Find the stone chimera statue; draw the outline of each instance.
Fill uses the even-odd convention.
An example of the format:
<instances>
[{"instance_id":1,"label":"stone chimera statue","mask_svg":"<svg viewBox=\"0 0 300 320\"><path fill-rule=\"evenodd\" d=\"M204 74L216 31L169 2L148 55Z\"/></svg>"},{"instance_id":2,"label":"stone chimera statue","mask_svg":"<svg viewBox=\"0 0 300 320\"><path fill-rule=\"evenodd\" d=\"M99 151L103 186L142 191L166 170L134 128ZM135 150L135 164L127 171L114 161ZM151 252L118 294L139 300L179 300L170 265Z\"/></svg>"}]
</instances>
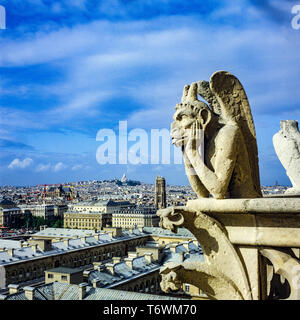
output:
<instances>
[{"instance_id":1,"label":"stone chimera statue","mask_svg":"<svg viewBox=\"0 0 300 320\"><path fill-rule=\"evenodd\" d=\"M198 196L197 200L189 200L185 206L168 207L157 212L160 217L160 227L176 232L179 227L187 228L195 237L203 250L204 261L200 261L183 256L180 262L167 262L160 272L162 276L161 288L166 292L180 289L184 283L188 283L202 290L210 299L258 299L277 298L300 299L300 215L299 211L300 199L270 198L262 197L260 186L256 135L252 115L246 94L239 80L233 75L225 71L218 71L211 76L210 81L200 81L184 87L182 99L176 106L171 129L173 143L182 149L186 173L193 189ZM289 286L289 290L278 289L282 284L273 276L272 272L285 278ZM289 141L294 147L299 140L299 132L293 128L293 139ZM198 100L199 94L206 102Z\"/></svg>"},{"instance_id":2,"label":"stone chimera statue","mask_svg":"<svg viewBox=\"0 0 300 320\"><path fill-rule=\"evenodd\" d=\"M176 105L171 128L172 140L175 145L182 148L185 167L188 178L193 189L199 198L212 196L217 199L228 198L256 198L261 196L259 177L257 148L255 130L250 108L246 94L238 79L230 73L223 71L218 71L211 76L210 82L202 81L184 87L181 103ZM209 105L197 99L197 93L209 103Z\"/></svg>"}]
</instances>

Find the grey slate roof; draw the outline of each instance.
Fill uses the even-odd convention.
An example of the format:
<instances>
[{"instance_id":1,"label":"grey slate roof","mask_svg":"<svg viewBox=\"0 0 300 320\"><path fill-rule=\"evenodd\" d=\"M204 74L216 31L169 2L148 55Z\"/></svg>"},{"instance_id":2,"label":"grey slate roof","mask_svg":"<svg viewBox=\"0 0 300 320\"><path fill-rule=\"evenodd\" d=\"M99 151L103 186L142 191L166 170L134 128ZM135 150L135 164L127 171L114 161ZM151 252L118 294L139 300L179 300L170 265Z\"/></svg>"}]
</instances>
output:
<instances>
[{"instance_id":1,"label":"grey slate roof","mask_svg":"<svg viewBox=\"0 0 300 320\"><path fill-rule=\"evenodd\" d=\"M14 254L13 258L7 251L0 251L0 265L2 265L17 262L24 260L28 260L45 256L56 255L60 253L83 248L91 246L117 242L126 239L135 238L139 236L144 234L137 230L133 234L129 232L123 232L123 237L113 238L109 234L101 233L98 240L93 236L87 236L85 242L81 238L75 239L69 239L69 246L63 241L52 242L52 250L46 251L42 251L39 246L37 252L34 251L31 246L27 247L20 248L14 249Z\"/></svg>"},{"instance_id":2,"label":"grey slate roof","mask_svg":"<svg viewBox=\"0 0 300 320\"><path fill-rule=\"evenodd\" d=\"M204 262L204 255L203 255L201 247L197 247L196 245L191 242L190 242L187 249L182 245L184 244L178 244L175 249L175 252L173 252L168 248L165 249L165 254L162 265L168 262L173 262L180 263L182 258L181 254L183 253L184 260L188 260L187 259L195 261Z\"/></svg>"},{"instance_id":3,"label":"grey slate roof","mask_svg":"<svg viewBox=\"0 0 300 320\"><path fill-rule=\"evenodd\" d=\"M100 281L100 287L111 287L114 283L118 283L125 280L129 280L135 277L138 277L143 275L146 273L154 271L160 269L161 265L155 262L150 263L146 260L144 256L140 256L133 259L133 267L132 269L123 261L114 265L114 274L112 275L108 270L104 268L104 269L100 271L98 270L94 270L89 273L89 282L92 283L96 279Z\"/></svg>"},{"instance_id":4,"label":"grey slate roof","mask_svg":"<svg viewBox=\"0 0 300 320\"><path fill-rule=\"evenodd\" d=\"M79 205L86 206L116 206L125 205L132 206L133 204L128 201L114 201L110 199L106 200L96 200L82 201L75 204L77 206L81 206Z\"/></svg>"},{"instance_id":5,"label":"grey slate roof","mask_svg":"<svg viewBox=\"0 0 300 320\"><path fill-rule=\"evenodd\" d=\"M143 230L146 234L147 233L155 235L165 236L180 237L186 237L195 238L195 237L190 231L185 228L178 228L178 229L177 233L171 232L173 231L168 230L158 227L144 227Z\"/></svg>"},{"instance_id":6,"label":"grey slate roof","mask_svg":"<svg viewBox=\"0 0 300 320\"><path fill-rule=\"evenodd\" d=\"M74 268L62 267L58 267L56 268L48 269L47 272L60 273L67 274L71 274L75 273L82 272L82 269L80 268Z\"/></svg>"},{"instance_id":7,"label":"grey slate roof","mask_svg":"<svg viewBox=\"0 0 300 320\"><path fill-rule=\"evenodd\" d=\"M34 234L32 235L36 238L38 238L40 236L62 237L66 238L68 237L73 238L77 236L80 237L91 235L95 234L95 231L93 230L73 229L59 228L47 228Z\"/></svg>"},{"instance_id":8,"label":"grey slate roof","mask_svg":"<svg viewBox=\"0 0 300 320\"><path fill-rule=\"evenodd\" d=\"M156 295L141 293L109 289L99 288L94 288L87 285L86 291L86 295L84 300L184 300L184 299L173 297ZM52 283L43 285L35 289L34 294L34 300L79 300L79 286L75 285L65 284L57 282ZM25 292L21 292L7 296L6 300L28 300L25 296Z\"/></svg>"},{"instance_id":9,"label":"grey slate roof","mask_svg":"<svg viewBox=\"0 0 300 320\"><path fill-rule=\"evenodd\" d=\"M12 201L8 199L4 198L0 201L0 207L5 206L16 206L16 204Z\"/></svg>"},{"instance_id":10,"label":"grey slate roof","mask_svg":"<svg viewBox=\"0 0 300 320\"><path fill-rule=\"evenodd\" d=\"M0 239L0 248L5 248L9 249L14 248L21 248L22 246L20 241L18 240L12 240L4 239Z\"/></svg>"}]
</instances>

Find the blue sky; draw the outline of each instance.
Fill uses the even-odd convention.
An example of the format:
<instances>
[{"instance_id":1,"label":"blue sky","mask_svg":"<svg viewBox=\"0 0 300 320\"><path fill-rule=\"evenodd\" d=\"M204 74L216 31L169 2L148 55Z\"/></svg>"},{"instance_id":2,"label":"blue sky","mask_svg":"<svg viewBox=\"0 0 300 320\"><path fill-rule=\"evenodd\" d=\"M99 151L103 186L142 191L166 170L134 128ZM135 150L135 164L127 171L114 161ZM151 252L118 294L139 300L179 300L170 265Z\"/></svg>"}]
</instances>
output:
<instances>
[{"instance_id":1,"label":"blue sky","mask_svg":"<svg viewBox=\"0 0 300 320\"><path fill-rule=\"evenodd\" d=\"M0 0L0 4L6 8L6 29L0 31L0 185L32 185L94 179L98 180L119 177L125 172L129 178L152 183L158 174L165 176L168 184L187 184L183 165L99 165L96 160L96 151L100 144L96 139L97 130L108 128L117 131L119 121L128 120L128 129L139 128L147 130L169 128L175 104L179 101L184 84L208 78L216 70L226 70L236 75L242 83L248 96L255 122L259 152L261 184L273 185L277 179L280 184L289 185L289 180L274 151L272 137L280 129L280 120L292 119L299 120L300 84L300 30L294 30L291 26L292 15L291 10L297 1L277 0L267 1L151 0L112 0L108 1L92 0Z\"/></svg>"}]
</instances>

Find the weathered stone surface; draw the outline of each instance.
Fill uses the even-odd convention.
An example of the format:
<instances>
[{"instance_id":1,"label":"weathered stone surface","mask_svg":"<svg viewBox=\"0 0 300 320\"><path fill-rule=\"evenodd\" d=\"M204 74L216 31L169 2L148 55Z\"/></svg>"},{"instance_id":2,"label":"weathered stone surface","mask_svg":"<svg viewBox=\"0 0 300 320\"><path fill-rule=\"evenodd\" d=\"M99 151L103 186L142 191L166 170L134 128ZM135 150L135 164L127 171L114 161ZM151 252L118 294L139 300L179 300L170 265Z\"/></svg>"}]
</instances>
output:
<instances>
[{"instance_id":1,"label":"weathered stone surface","mask_svg":"<svg viewBox=\"0 0 300 320\"><path fill-rule=\"evenodd\" d=\"M162 289L167 291L170 288L174 290L180 282L190 283L201 288L210 297L216 299L253 299L246 272L243 264L236 250L228 238L223 226L216 220L198 211L194 211L186 207L170 207L170 208L159 210L158 214L161 218L161 227L177 232L177 227L182 226L190 230L195 236L197 240L201 245L205 258L205 262L201 263L187 260L179 264L167 264L162 271L163 277Z\"/></svg>"},{"instance_id":2,"label":"weathered stone surface","mask_svg":"<svg viewBox=\"0 0 300 320\"><path fill-rule=\"evenodd\" d=\"M287 279L291 289L290 299L298 299L300 283L300 268L299 259L294 255L295 248L300 248L300 198L276 199L261 198L257 199L227 199L221 200L204 198L189 201L185 207L171 207L158 211L161 221L160 226L176 232L178 227L185 227L193 233L202 247L206 261L202 263L191 261L187 261L177 264L166 265L162 272L163 279L162 288L166 290L175 289L181 283L190 283L200 288L210 297L214 299L265 299L267 295L267 281L278 274ZM267 258L274 267L274 273L267 268L261 255Z\"/></svg>"},{"instance_id":3,"label":"weathered stone surface","mask_svg":"<svg viewBox=\"0 0 300 320\"><path fill-rule=\"evenodd\" d=\"M182 148L183 156L187 175L191 185L199 198L212 196L217 199L230 198L252 198L261 197L259 176L257 146L254 126L250 108L245 91L237 78L225 71L218 71L212 75L210 82L201 81L184 87L181 103L177 104L175 108L174 121L171 126L172 140L175 145ZM210 105L198 100L197 93L207 100Z\"/></svg>"},{"instance_id":4,"label":"weathered stone surface","mask_svg":"<svg viewBox=\"0 0 300 320\"><path fill-rule=\"evenodd\" d=\"M162 278L161 287L166 292L179 289L183 283L189 283L201 288L211 299L300 299L300 263L299 259L300 241L300 197L262 197L260 189L257 148L254 125L248 101L242 86L236 77L224 71L219 71L212 75L210 82L200 81L184 88L181 103L177 104L172 125L172 135L173 143L182 149L186 172L192 187L198 196L198 200L189 200L186 206L165 208L156 212L160 217L160 226L176 233L178 227L183 227L193 233L203 250L205 262L195 261L187 259L178 263L168 263L161 271ZM299 190L300 178L298 174L300 169L300 135L296 122L284 121L280 132L274 136L274 145L294 187L289 192ZM197 99L197 92L205 99L209 105Z\"/></svg>"},{"instance_id":5,"label":"weathered stone surface","mask_svg":"<svg viewBox=\"0 0 300 320\"><path fill-rule=\"evenodd\" d=\"M188 201L186 208L192 211L202 212L219 221L225 228L229 239L232 244L258 246L258 245L284 247L300 247L300 198L289 198L285 199L279 198L260 198L258 199L226 199L222 200L210 199L200 199Z\"/></svg>"},{"instance_id":6,"label":"weathered stone surface","mask_svg":"<svg viewBox=\"0 0 300 320\"><path fill-rule=\"evenodd\" d=\"M288 189L286 192L288 194L300 194L300 133L298 127L298 122L294 120L285 120L280 122L280 131L273 136L273 144L277 155L283 166L286 170L287 177L289 177L293 187Z\"/></svg>"},{"instance_id":7,"label":"weathered stone surface","mask_svg":"<svg viewBox=\"0 0 300 320\"><path fill-rule=\"evenodd\" d=\"M300 300L300 265L299 260L292 257L288 254L282 251L266 248L260 250L261 254L268 258L272 263L274 268L274 272L280 275L285 279L287 279L290 286L290 294L287 300Z\"/></svg>"}]
</instances>

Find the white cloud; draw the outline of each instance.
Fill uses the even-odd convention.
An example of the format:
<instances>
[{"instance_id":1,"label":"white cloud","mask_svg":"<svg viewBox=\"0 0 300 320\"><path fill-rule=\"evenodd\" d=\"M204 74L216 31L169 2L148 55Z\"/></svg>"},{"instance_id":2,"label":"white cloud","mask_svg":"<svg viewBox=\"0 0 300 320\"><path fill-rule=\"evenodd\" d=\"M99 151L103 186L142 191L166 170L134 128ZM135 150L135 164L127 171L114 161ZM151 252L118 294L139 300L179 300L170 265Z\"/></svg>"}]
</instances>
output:
<instances>
[{"instance_id":1,"label":"white cloud","mask_svg":"<svg viewBox=\"0 0 300 320\"><path fill-rule=\"evenodd\" d=\"M18 168L23 169L29 166L33 163L33 160L30 158L26 158L23 160L21 160L17 158L13 160L8 166L9 169L14 169Z\"/></svg>"},{"instance_id":2,"label":"white cloud","mask_svg":"<svg viewBox=\"0 0 300 320\"><path fill-rule=\"evenodd\" d=\"M48 164L39 164L36 169L36 172L43 172L49 170L51 166L50 163Z\"/></svg>"},{"instance_id":3,"label":"white cloud","mask_svg":"<svg viewBox=\"0 0 300 320\"><path fill-rule=\"evenodd\" d=\"M213 72L219 69L226 69L237 75L244 83L246 79L253 95L261 95L261 88L266 87L269 92L263 91L262 95L272 97L271 91L276 92L279 98L273 99L277 105L293 91L295 99L300 97L298 91L281 84L289 83L296 88L300 85L295 72L299 69L298 48L298 34L289 32L289 25L279 31L271 27L259 14L245 27L239 28L228 26L213 27L196 17L170 17L153 19L150 23L146 21L134 21L118 23L99 21L70 28L62 28L52 33L39 33L25 40L7 41L1 45L0 65L11 66L33 65L39 63L50 63L62 71L63 76L59 82L42 87L38 84L31 85L30 91L39 94L51 94L59 99L59 106L45 111L25 114L22 110L3 109L5 115L3 122L24 127L40 127L61 122L71 118L84 118L93 117L101 113L101 103L110 98L125 95L140 104L143 110L128 116L140 126L149 126L150 120L144 114L151 115L151 120L169 125L165 119L169 119L170 112L180 94L184 84L202 79L208 79ZM238 15L239 11L229 6L228 10L234 15ZM280 75L280 80L275 75ZM45 119L44 122L37 119Z\"/></svg>"},{"instance_id":4,"label":"white cloud","mask_svg":"<svg viewBox=\"0 0 300 320\"><path fill-rule=\"evenodd\" d=\"M54 172L58 172L66 168L67 168L67 166L61 162L58 162L53 168Z\"/></svg>"},{"instance_id":5,"label":"white cloud","mask_svg":"<svg viewBox=\"0 0 300 320\"><path fill-rule=\"evenodd\" d=\"M80 165L74 165L72 168L73 171L75 171L83 168L83 166L79 164Z\"/></svg>"}]
</instances>

